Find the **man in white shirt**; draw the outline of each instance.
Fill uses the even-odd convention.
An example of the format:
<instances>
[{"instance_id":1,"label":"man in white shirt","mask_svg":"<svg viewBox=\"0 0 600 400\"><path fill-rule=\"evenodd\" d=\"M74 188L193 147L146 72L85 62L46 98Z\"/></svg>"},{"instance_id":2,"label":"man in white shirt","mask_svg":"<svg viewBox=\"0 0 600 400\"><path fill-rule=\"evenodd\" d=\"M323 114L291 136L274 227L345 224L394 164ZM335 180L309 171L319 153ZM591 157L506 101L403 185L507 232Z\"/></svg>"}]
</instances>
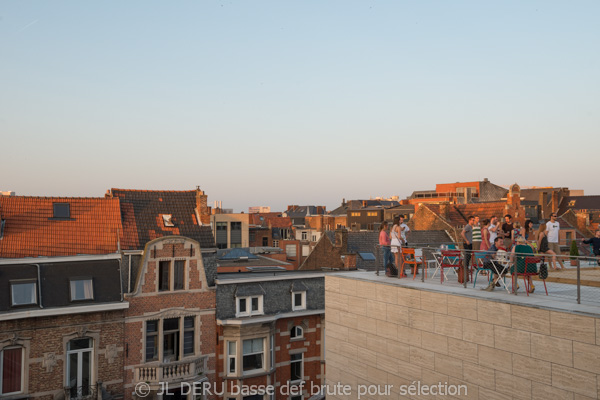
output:
<instances>
[{"instance_id":1,"label":"man in white shirt","mask_svg":"<svg viewBox=\"0 0 600 400\"><path fill-rule=\"evenodd\" d=\"M491 244L495 243L495 240L498 235L498 230L499 224L497 216L493 216L490 221L490 224L488 228L489 234L489 243Z\"/></svg>"},{"instance_id":2,"label":"man in white shirt","mask_svg":"<svg viewBox=\"0 0 600 400\"><path fill-rule=\"evenodd\" d=\"M401 236L403 241L406 246L407 243L406 235L410 230L410 229L406 223L404 223L404 219L405 217L404 215L400 215L399 218L400 218L399 222L399 226L401 231Z\"/></svg>"},{"instance_id":3,"label":"man in white shirt","mask_svg":"<svg viewBox=\"0 0 600 400\"><path fill-rule=\"evenodd\" d=\"M548 241L549 249L553 251L559 256L557 258L561 266L561 268L565 268L563 263L560 257L561 252L559 243L560 231L560 225L557 219L556 213L552 213L550 217L550 221L546 222L546 233Z\"/></svg>"}]
</instances>

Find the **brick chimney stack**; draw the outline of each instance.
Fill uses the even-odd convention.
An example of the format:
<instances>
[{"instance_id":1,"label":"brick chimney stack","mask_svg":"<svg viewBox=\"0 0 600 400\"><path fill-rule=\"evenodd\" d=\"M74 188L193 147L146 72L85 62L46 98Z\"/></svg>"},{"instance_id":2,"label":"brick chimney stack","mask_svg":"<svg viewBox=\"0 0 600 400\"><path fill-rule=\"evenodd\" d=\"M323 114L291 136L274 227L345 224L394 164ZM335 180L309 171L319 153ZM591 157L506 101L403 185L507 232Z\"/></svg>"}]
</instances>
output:
<instances>
[{"instance_id":1,"label":"brick chimney stack","mask_svg":"<svg viewBox=\"0 0 600 400\"><path fill-rule=\"evenodd\" d=\"M555 213L558 211L558 193L557 191L553 191L552 193L551 208L552 212Z\"/></svg>"},{"instance_id":2,"label":"brick chimney stack","mask_svg":"<svg viewBox=\"0 0 600 400\"><path fill-rule=\"evenodd\" d=\"M337 248L341 248L342 253L343 253L347 252L348 244L348 232L347 230L342 228L343 229L336 229L335 234L335 247Z\"/></svg>"},{"instance_id":3,"label":"brick chimney stack","mask_svg":"<svg viewBox=\"0 0 600 400\"><path fill-rule=\"evenodd\" d=\"M441 217L445 219L448 219L449 215L449 211L450 203L446 202L439 204L440 214Z\"/></svg>"},{"instance_id":4,"label":"brick chimney stack","mask_svg":"<svg viewBox=\"0 0 600 400\"><path fill-rule=\"evenodd\" d=\"M207 204L207 195L197 186L196 193L196 209L200 218L201 224L206 225L210 225L211 208Z\"/></svg>"},{"instance_id":5,"label":"brick chimney stack","mask_svg":"<svg viewBox=\"0 0 600 400\"><path fill-rule=\"evenodd\" d=\"M547 205L546 196L547 196L547 192L541 192L539 196L539 202L540 210L541 216L540 214L540 219L544 219L542 220L548 219Z\"/></svg>"}]
</instances>

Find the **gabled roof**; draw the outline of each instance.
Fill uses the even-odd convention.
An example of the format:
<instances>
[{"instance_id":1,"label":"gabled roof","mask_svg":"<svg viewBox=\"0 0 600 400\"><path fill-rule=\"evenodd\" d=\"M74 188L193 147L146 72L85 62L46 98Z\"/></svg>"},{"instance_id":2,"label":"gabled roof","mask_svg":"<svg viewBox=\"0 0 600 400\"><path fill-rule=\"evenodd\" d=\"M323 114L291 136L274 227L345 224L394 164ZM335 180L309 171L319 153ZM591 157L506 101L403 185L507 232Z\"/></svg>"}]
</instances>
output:
<instances>
[{"instance_id":1,"label":"gabled roof","mask_svg":"<svg viewBox=\"0 0 600 400\"><path fill-rule=\"evenodd\" d=\"M600 196L596 195L590 196L567 196L563 198L559 206L558 215L562 215L570 209L577 210L600 210Z\"/></svg>"},{"instance_id":2,"label":"gabled roof","mask_svg":"<svg viewBox=\"0 0 600 400\"><path fill-rule=\"evenodd\" d=\"M449 224L455 227L463 226L468 223L467 218L471 215L480 217L481 220L494 216L501 217L504 213L506 202L500 202L476 203L453 205L451 204L446 205L448 212L448 216L441 216L441 206L438 204L422 204L436 214L447 220Z\"/></svg>"},{"instance_id":3,"label":"gabled roof","mask_svg":"<svg viewBox=\"0 0 600 400\"><path fill-rule=\"evenodd\" d=\"M162 191L140 190L111 189L112 196L119 198L123 224L124 236L121 247L126 250L143 249L147 242L162 236L178 235L188 237L199 242L202 250L216 247L210 225L201 225L198 219L196 197L197 192L193 190L187 191ZM173 226L167 226L162 215L170 215L169 220Z\"/></svg>"},{"instance_id":4,"label":"gabled roof","mask_svg":"<svg viewBox=\"0 0 600 400\"><path fill-rule=\"evenodd\" d=\"M5 220L3 236L0 240L0 258L13 258L47 256L67 256L81 254L104 254L118 252L118 235L122 236L123 232L118 198L84 198L48 197L0 196L0 218ZM69 203L70 218L54 219L53 203Z\"/></svg>"}]
</instances>

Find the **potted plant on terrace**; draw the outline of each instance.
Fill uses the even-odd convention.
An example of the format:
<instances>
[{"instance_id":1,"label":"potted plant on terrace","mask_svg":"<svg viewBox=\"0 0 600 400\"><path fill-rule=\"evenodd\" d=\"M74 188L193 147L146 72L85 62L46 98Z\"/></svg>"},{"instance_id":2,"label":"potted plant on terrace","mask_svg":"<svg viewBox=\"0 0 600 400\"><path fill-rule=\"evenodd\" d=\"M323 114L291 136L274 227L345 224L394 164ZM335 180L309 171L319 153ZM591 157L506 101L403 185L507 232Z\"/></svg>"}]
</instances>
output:
<instances>
[{"instance_id":1,"label":"potted plant on terrace","mask_svg":"<svg viewBox=\"0 0 600 400\"><path fill-rule=\"evenodd\" d=\"M570 249L571 262L570 260L571 266L576 266L577 264L577 260L578 259L574 258L579 256L579 253L576 241L574 240L572 240L572 241Z\"/></svg>"}]
</instances>

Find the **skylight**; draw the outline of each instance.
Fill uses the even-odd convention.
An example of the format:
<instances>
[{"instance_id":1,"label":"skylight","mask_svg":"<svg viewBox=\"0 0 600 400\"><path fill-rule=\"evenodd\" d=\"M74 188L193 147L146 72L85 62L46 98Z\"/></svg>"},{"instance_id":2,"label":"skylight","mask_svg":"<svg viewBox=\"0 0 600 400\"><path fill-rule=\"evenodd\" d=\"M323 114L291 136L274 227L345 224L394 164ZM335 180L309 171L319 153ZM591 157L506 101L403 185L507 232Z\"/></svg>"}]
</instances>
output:
<instances>
[{"instance_id":1,"label":"skylight","mask_svg":"<svg viewBox=\"0 0 600 400\"><path fill-rule=\"evenodd\" d=\"M365 261L372 261L377 260L372 252L359 252L360 257Z\"/></svg>"},{"instance_id":2,"label":"skylight","mask_svg":"<svg viewBox=\"0 0 600 400\"><path fill-rule=\"evenodd\" d=\"M172 215L168 214L164 214L162 215L164 226L167 227L174 227L174 223L172 221Z\"/></svg>"},{"instance_id":3,"label":"skylight","mask_svg":"<svg viewBox=\"0 0 600 400\"><path fill-rule=\"evenodd\" d=\"M54 203L53 206L53 217L56 218L70 218L70 204L68 203Z\"/></svg>"}]
</instances>

